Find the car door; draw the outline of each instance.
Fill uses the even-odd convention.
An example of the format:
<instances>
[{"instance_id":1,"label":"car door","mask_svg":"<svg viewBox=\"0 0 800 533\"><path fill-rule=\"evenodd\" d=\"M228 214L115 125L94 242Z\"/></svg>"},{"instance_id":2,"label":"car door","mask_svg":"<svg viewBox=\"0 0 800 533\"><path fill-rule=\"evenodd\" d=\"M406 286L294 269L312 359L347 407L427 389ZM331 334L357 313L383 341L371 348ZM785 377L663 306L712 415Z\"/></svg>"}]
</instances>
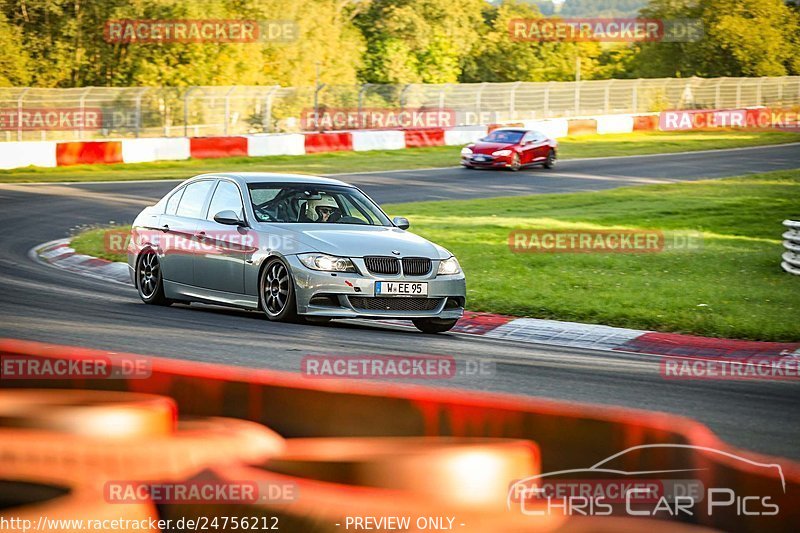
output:
<instances>
[{"instance_id":1,"label":"car door","mask_svg":"<svg viewBox=\"0 0 800 533\"><path fill-rule=\"evenodd\" d=\"M536 142L536 132L532 131L527 131L520 141L520 160L523 165L529 164L535 161L537 149Z\"/></svg>"},{"instance_id":2,"label":"car door","mask_svg":"<svg viewBox=\"0 0 800 533\"><path fill-rule=\"evenodd\" d=\"M245 261L251 257L254 247L255 232L247 227L221 224L214 221L214 216L223 211L229 210L235 212L241 220L245 220L242 194L237 184L231 180L220 179L216 185L204 219L198 223L197 232L200 246L194 257L194 274L195 284L200 287L224 292L240 294L244 294L244 281Z\"/></svg>"},{"instance_id":3,"label":"car door","mask_svg":"<svg viewBox=\"0 0 800 533\"><path fill-rule=\"evenodd\" d=\"M531 147L531 163L541 162L545 160L549 151L548 139L543 133L536 131L531 131L532 137L530 145Z\"/></svg>"},{"instance_id":4,"label":"car door","mask_svg":"<svg viewBox=\"0 0 800 533\"><path fill-rule=\"evenodd\" d=\"M163 253L162 264L163 278L168 281L189 285L194 285L193 258L194 252L197 247L196 229L205 210L210 193L215 181L211 179L193 181L175 193L181 195L176 205L172 203L172 196L167 203L167 209L159 221L159 229L163 234L160 238L160 247ZM175 205L174 213L170 212L171 205Z\"/></svg>"}]
</instances>

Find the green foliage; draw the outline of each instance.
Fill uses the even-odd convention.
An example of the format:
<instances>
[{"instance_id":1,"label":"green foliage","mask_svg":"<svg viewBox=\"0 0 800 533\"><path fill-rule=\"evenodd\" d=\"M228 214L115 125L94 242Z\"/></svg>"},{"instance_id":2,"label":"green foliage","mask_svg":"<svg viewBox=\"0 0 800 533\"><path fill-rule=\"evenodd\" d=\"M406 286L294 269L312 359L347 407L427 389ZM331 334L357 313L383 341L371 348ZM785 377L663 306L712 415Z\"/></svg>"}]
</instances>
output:
<instances>
[{"instance_id":1,"label":"green foliage","mask_svg":"<svg viewBox=\"0 0 800 533\"><path fill-rule=\"evenodd\" d=\"M690 76L775 76L800 74L800 6L780 0L648 0L568 0L562 5L542 0L235 0L0 0L0 86L76 87L93 86L281 85L310 87L316 82L316 64L320 65L321 81L327 85L540 81L568 81L574 79L576 59L580 55L582 79ZM641 17L671 19L699 19L705 27L705 38L695 43L642 43L637 45L601 43L519 42L509 35L509 20L555 15L562 17L632 17L645 4ZM296 21L298 40L286 43L108 43L102 34L107 21L121 19L243 19Z\"/></svg>"},{"instance_id":2,"label":"green foliage","mask_svg":"<svg viewBox=\"0 0 800 533\"><path fill-rule=\"evenodd\" d=\"M642 13L645 18L698 19L703 23L705 36L701 41L689 43L646 43L638 46L633 68L636 75L647 77L699 76L703 77L742 76L780 76L800 74L800 18L797 11L786 5L783 0L651 0L650 4Z\"/></svg>"},{"instance_id":3,"label":"green foliage","mask_svg":"<svg viewBox=\"0 0 800 533\"><path fill-rule=\"evenodd\" d=\"M30 80L29 68L30 59L26 51L21 42L21 31L16 27L10 24L4 14L0 11L0 49L2 52L0 55L0 86L20 86L28 84Z\"/></svg>"}]
</instances>

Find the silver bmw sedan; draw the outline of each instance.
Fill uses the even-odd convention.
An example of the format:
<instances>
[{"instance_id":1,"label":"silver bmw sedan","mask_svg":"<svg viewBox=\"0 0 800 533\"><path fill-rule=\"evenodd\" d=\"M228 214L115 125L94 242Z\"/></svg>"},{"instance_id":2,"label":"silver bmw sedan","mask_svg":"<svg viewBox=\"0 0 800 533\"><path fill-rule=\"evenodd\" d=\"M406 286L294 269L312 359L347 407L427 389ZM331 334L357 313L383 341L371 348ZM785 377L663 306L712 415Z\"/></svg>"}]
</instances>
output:
<instances>
[{"instance_id":1,"label":"silver bmw sedan","mask_svg":"<svg viewBox=\"0 0 800 533\"><path fill-rule=\"evenodd\" d=\"M447 250L408 231L409 221L401 216L390 220L380 207L358 188L334 179L288 174L256 173L204 174L183 182L154 205L143 210L134 221L128 251L128 266L141 298L146 304L167 305L177 302L200 302L263 310L269 320L323 322L335 318L409 319L424 333L449 331L463 314L465 303L465 277L456 258Z\"/></svg>"}]
</instances>

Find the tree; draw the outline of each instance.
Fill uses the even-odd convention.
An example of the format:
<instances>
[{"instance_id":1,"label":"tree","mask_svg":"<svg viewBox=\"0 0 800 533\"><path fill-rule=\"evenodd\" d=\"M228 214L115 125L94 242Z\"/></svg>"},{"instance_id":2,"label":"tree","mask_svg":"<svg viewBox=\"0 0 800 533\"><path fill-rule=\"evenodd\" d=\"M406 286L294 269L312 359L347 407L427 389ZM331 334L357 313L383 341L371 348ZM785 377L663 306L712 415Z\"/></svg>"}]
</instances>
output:
<instances>
[{"instance_id":1,"label":"tree","mask_svg":"<svg viewBox=\"0 0 800 533\"><path fill-rule=\"evenodd\" d=\"M22 43L22 35L18 28L10 24L4 14L0 11L0 50L4 51L0 55L0 86L21 86L26 85L30 82L29 65L29 57Z\"/></svg>"},{"instance_id":2,"label":"tree","mask_svg":"<svg viewBox=\"0 0 800 533\"><path fill-rule=\"evenodd\" d=\"M458 81L464 64L479 41L482 24L481 11L487 4L482 0L461 0L455 9L451 0L382 0L370 3L367 9L355 17L355 23L366 39L367 47L365 62L360 74L362 80L371 83L450 83Z\"/></svg>"},{"instance_id":3,"label":"tree","mask_svg":"<svg viewBox=\"0 0 800 533\"><path fill-rule=\"evenodd\" d=\"M535 6L527 3L506 1L497 8L486 13L489 27L480 44L467 63L460 81L470 82L553 81L566 81L574 79L577 55L581 55L581 74L583 79L593 79L599 72L597 68L597 59L601 53L601 48L598 43L592 42L573 43L567 42L534 42L514 40L508 30L511 19L540 19L541 15Z\"/></svg>"},{"instance_id":4,"label":"tree","mask_svg":"<svg viewBox=\"0 0 800 533\"><path fill-rule=\"evenodd\" d=\"M660 43L644 43L637 45L637 55L633 62L634 74L645 77L701 76L705 77L736 76L782 76L800 73L800 24L798 14L781 0L653 0L642 13L643 18L676 19L698 19L704 27L705 36L696 42Z\"/></svg>"}]
</instances>

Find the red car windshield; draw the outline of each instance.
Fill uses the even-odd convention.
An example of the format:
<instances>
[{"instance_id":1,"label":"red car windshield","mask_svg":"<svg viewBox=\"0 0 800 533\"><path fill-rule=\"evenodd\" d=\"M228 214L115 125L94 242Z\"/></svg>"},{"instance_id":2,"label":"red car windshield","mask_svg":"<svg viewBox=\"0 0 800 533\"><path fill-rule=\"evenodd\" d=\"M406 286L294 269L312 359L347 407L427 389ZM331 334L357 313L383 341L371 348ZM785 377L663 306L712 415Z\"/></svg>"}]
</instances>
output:
<instances>
[{"instance_id":1,"label":"red car windshield","mask_svg":"<svg viewBox=\"0 0 800 533\"><path fill-rule=\"evenodd\" d=\"M499 130L495 130L481 140L485 142L506 143L511 144L515 144L519 142L525 133L521 131Z\"/></svg>"}]
</instances>

